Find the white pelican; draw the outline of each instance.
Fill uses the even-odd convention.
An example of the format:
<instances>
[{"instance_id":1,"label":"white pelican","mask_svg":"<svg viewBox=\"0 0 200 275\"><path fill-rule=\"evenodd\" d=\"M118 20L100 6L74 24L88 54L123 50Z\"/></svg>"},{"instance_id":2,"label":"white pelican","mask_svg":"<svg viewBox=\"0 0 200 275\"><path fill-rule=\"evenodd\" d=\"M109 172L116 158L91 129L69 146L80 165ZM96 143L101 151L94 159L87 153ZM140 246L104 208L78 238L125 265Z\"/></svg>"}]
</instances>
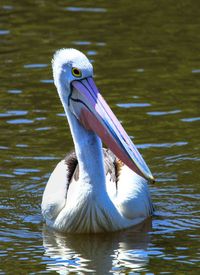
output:
<instances>
[{"instance_id":1,"label":"white pelican","mask_svg":"<svg viewBox=\"0 0 200 275\"><path fill-rule=\"evenodd\" d=\"M153 208L147 184L148 181L154 182L154 178L142 157L113 113L101 95L95 84L93 77L93 69L92 65L84 54L77 50L73 49L61 49L55 53L52 63L54 82L66 114L72 135L75 147L75 152L70 154L63 160L59 162L51 175L44 191L42 203L42 213L46 221L47 225L54 229L62 232L81 233L112 231L119 230L133 226L141 222L153 214ZM101 139L110 149L103 149Z\"/></svg>"}]
</instances>

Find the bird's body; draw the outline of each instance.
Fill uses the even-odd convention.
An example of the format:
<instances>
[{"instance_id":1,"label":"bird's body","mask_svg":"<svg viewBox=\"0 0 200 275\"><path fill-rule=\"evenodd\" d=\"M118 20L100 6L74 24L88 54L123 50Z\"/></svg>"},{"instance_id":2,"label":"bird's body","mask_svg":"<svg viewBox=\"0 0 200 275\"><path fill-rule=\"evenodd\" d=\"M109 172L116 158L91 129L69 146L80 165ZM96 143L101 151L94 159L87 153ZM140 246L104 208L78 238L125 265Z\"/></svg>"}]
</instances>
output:
<instances>
[{"instance_id":1,"label":"bird's body","mask_svg":"<svg viewBox=\"0 0 200 275\"><path fill-rule=\"evenodd\" d=\"M139 153L130 140L120 124L101 96L94 83L92 77L92 69L91 65L85 56L81 53L72 49L58 51L54 58L53 65L54 81L65 110L74 142L75 148L75 152L69 155L57 165L50 177L43 195L42 208L42 212L47 224L52 228L62 232L82 233L91 232L116 231L135 225L141 222L153 213L153 208L146 179L153 179L149 170ZM103 149L101 139L113 150ZM72 70L73 77L69 74Z\"/></svg>"}]
</instances>

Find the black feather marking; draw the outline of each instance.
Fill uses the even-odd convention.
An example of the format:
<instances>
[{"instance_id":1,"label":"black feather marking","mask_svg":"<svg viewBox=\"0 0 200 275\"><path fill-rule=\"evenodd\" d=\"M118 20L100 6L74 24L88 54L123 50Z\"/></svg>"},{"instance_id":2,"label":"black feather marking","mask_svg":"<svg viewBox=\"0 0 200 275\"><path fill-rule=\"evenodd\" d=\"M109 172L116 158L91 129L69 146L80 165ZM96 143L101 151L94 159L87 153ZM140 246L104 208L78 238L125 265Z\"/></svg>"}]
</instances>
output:
<instances>
[{"instance_id":1,"label":"black feather marking","mask_svg":"<svg viewBox=\"0 0 200 275\"><path fill-rule=\"evenodd\" d=\"M67 180L69 186L70 183L72 178L78 164L78 161L76 155L74 151L70 152L72 153L67 154L65 158L65 162L67 166L68 171L67 176Z\"/></svg>"},{"instance_id":2,"label":"black feather marking","mask_svg":"<svg viewBox=\"0 0 200 275\"><path fill-rule=\"evenodd\" d=\"M112 181L114 181L116 184L116 190L118 186L118 182L121 169L124 164L113 154L111 150L103 148L104 160L105 170L106 176L109 173L111 177Z\"/></svg>"},{"instance_id":3,"label":"black feather marking","mask_svg":"<svg viewBox=\"0 0 200 275\"><path fill-rule=\"evenodd\" d=\"M103 148L105 175L110 174L112 181L116 183L116 190L118 186L118 182L121 169L124 164L113 154L111 150ZM67 180L68 188L74 176L75 181L78 181L79 177L79 167L77 157L75 151L70 152L72 153L67 154L65 158L65 162L67 166L68 171L67 176Z\"/></svg>"}]
</instances>

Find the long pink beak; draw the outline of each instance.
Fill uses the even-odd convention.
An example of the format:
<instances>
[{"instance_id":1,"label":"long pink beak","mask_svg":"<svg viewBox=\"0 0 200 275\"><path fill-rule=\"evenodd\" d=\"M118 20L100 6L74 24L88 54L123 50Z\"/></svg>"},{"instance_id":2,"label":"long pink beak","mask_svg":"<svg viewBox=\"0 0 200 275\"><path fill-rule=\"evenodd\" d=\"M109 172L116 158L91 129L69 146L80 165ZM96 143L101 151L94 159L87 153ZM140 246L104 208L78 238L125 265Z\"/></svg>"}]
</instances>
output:
<instances>
[{"instance_id":1,"label":"long pink beak","mask_svg":"<svg viewBox=\"0 0 200 275\"><path fill-rule=\"evenodd\" d=\"M72 82L72 91L71 95L69 99L69 107L70 109L85 128L94 132L99 136L102 140L120 160L136 173L144 178L149 181L154 182L154 179L149 169L144 160L131 140L118 120L112 111L99 92L92 77L91 77L80 80L76 80Z\"/></svg>"}]
</instances>

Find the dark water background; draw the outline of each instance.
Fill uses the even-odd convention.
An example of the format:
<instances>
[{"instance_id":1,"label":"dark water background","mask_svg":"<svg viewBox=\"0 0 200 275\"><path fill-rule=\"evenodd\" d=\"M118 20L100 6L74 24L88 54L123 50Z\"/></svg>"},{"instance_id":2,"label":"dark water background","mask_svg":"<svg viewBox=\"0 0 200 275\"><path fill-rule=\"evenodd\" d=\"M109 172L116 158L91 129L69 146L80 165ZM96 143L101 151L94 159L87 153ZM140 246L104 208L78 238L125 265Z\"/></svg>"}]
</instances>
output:
<instances>
[{"instance_id":1,"label":"dark water background","mask_svg":"<svg viewBox=\"0 0 200 275\"><path fill-rule=\"evenodd\" d=\"M199 202L199 180L200 98L200 0L166 1L140 0L108 1L93 1L1 0L0 5L0 274L84 274L88 272L92 274L165 274L198 274L200 257L199 242L200 223L199 216L200 209ZM137 145L157 179L157 184L150 186L156 210L155 217L138 228L113 234L93 235L65 236L50 232L44 227L40 211L41 198L47 180L56 163L73 147L71 136L55 89L52 83L51 59L55 50L64 47L74 47L85 52L93 62L95 69L95 79L105 98Z\"/></svg>"}]
</instances>

